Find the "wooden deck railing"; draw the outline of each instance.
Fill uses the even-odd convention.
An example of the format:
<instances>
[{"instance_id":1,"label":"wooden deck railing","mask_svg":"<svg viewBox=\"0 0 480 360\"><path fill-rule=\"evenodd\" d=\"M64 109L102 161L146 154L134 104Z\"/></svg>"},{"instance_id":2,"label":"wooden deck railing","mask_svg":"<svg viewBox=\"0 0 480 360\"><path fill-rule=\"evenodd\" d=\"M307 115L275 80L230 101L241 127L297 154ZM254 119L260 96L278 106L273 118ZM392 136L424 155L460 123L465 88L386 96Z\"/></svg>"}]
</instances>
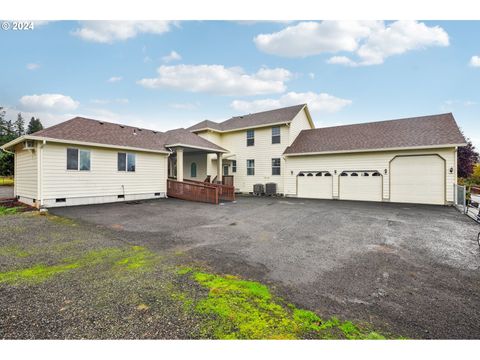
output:
<instances>
[{"instance_id":1,"label":"wooden deck railing","mask_svg":"<svg viewBox=\"0 0 480 360\"><path fill-rule=\"evenodd\" d=\"M208 184L200 182L194 182L186 181L182 182L170 179L167 179L167 196L181 199L186 200L209 203L215 204L219 204L219 189L211 184Z\"/></svg>"},{"instance_id":2,"label":"wooden deck railing","mask_svg":"<svg viewBox=\"0 0 480 360\"><path fill-rule=\"evenodd\" d=\"M235 201L235 190L234 186L230 186L216 183L207 183L199 181L187 179L184 182L197 184L202 185L206 185L218 189L218 197L220 201Z\"/></svg>"}]
</instances>

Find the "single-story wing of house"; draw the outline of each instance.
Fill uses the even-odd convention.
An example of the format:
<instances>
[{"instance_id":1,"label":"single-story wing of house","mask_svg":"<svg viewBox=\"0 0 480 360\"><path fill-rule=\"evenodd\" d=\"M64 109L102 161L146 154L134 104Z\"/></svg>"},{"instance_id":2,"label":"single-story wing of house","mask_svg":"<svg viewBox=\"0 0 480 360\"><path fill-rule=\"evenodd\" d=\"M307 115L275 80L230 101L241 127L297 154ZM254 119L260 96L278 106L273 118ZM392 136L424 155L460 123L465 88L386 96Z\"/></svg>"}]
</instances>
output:
<instances>
[{"instance_id":1,"label":"single-story wing of house","mask_svg":"<svg viewBox=\"0 0 480 360\"><path fill-rule=\"evenodd\" d=\"M315 128L307 104L233 117L223 122L203 121L187 129L178 129L162 132L102 121L77 117L30 135L20 137L2 146L2 150L14 153L15 163L14 195L22 202L38 207L50 207L169 197L169 183L184 184L221 184L234 187L236 192L252 193L256 184L267 185L268 192L290 197L447 205L454 201L454 186L457 180L457 148L467 144L451 113L394 120L331 127ZM190 191L186 185L181 191Z\"/></svg>"}]
</instances>

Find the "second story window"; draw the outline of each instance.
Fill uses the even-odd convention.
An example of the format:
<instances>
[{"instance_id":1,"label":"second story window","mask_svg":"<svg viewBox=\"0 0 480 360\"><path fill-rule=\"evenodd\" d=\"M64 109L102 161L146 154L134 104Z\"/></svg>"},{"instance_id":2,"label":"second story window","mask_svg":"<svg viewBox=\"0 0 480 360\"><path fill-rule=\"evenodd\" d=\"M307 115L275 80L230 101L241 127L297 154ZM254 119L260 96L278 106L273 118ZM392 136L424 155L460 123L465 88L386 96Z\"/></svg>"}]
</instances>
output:
<instances>
[{"instance_id":1,"label":"second story window","mask_svg":"<svg viewBox=\"0 0 480 360\"><path fill-rule=\"evenodd\" d=\"M255 161L256 160L251 159L247 160L247 175L255 175Z\"/></svg>"},{"instance_id":2,"label":"second story window","mask_svg":"<svg viewBox=\"0 0 480 360\"><path fill-rule=\"evenodd\" d=\"M74 148L67 148L67 170L71 170L90 171L90 151L86 150L81 150Z\"/></svg>"},{"instance_id":3,"label":"second story window","mask_svg":"<svg viewBox=\"0 0 480 360\"><path fill-rule=\"evenodd\" d=\"M255 141L254 136L255 138L255 133L253 129L249 129L251 130L247 130L247 146L254 146Z\"/></svg>"},{"instance_id":4,"label":"second story window","mask_svg":"<svg viewBox=\"0 0 480 360\"><path fill-rule=\"evenodd\" d=\"M272 127L272 144L280 144L281 140L280 129L280 127Z\"/></svg>"},{"instance_id":5,"label":"second story window","mask_svg":"<svg viewBox=\"0 0 480 360\"><path fill-rule=\"evenodd\" d=\"M127 153L118 153L117 158L117 169L118 171L122 171L135 172L136 162L136 158L135 154Z\"/></svg>"},{"instance_id":6,"label":"second story window","mask_svg":"<svg viewBox=\"0 0 480 360\"><path fill-rule=\"evenodd\" d=\"M232 160L232 173L236 173L237 169L237 162L236 160Z\"/></svg>"}]
</instances>

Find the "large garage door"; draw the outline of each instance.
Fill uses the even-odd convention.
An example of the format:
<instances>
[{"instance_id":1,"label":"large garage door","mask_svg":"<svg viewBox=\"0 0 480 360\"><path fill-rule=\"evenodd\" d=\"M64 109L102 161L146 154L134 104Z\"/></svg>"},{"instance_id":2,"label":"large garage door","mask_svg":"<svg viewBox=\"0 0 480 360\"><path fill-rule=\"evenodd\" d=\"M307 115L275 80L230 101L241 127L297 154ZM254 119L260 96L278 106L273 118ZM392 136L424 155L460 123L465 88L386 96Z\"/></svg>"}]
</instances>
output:
<instances>
[{"instance_id":1,"label":"large garage door","mask_svg":"<svg viewBox=\"0 0 480 360\"><path fill-rule=\"evenodd\" d=\"M349 172L341 172L339 179L339 198L342 200L375 201L382 201L382 177L380 173L375 171L353 171Z\"/></svg>"},{"instance_id":2,"label":"large garage door","mask_svg":"<svg viewBox=\"0 0 480 360\"><path fill-rule=\"evenodd\" d=\"M397 157L391 162L390 173L391 190L390 201L393 202L414 203L433 204L445 204L445 163L443 159L436 155L424 155L420 156L407 156Z\"/></svg>"},{"instance_id":3,"label":"large garage door","mask_svg":"<svg viewBox=\"0 0 480 360\"><path fill-rule=\"evenodd\" d=\"M297 177L297 197L307 198L330 199L332 198L332 192L333 178L329 172L318 172L300 172Z\"/></svg>"}]
</instances>

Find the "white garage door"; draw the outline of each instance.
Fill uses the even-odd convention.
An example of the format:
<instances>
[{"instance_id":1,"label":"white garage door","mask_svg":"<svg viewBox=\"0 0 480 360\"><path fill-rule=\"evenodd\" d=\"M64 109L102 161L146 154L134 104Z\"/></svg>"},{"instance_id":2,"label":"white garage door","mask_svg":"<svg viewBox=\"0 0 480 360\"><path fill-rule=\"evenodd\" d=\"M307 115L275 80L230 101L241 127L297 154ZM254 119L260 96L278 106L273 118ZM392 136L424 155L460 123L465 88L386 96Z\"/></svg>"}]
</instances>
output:
<instances>
[{"instance_id":1,"label":"white garage door","mask_svg":"<svg viewBox=\"0 0 480 360\"><path fill-rule=\"evenodd\" d=\"M300 172L297 178L297 196L303 198L332 199L332 192L333 178L329 172Z\"/></svg>"},{"instance_id":2,"label":"white garage door","mask_svg":"<svg viewBox=\"0 0 480 360\"><path fill-rule=\"evenodd\" d=\"M420 156L407 156L397 157L391 162L390 173L391 190L390 201L393 202L414 203L431 204L439 204L443 205L445 202L445 161L438 156L434 155L424 155Z\"/></svg>"},{"instance_id":3,"label":"white garage door","mask_svg":"<svg viewBox=\"0 0 480 360\"><path fill-rule=\"evenodd\" d=\"M344 200L371 201L382 201L382 177L380 173L376 172L352 171L354 172L342 172L339 178L339 199Z\"/></svg>"}]
</instances>

